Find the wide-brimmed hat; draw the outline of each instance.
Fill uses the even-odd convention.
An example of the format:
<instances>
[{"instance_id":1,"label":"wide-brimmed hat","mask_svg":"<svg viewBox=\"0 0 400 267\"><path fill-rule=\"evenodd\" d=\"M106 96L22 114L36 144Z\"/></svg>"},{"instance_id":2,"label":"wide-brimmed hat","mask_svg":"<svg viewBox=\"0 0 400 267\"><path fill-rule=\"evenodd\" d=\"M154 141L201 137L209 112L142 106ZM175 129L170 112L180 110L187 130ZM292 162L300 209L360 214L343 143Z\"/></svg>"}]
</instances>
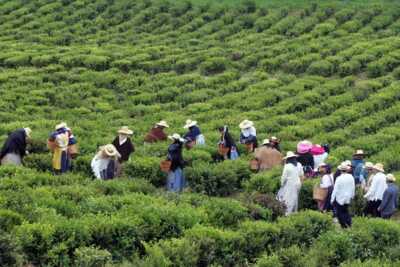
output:
<instances>
[{"instance_id":1,"label":"wide-brimmed hat","mask_svg":"<svg viewBox=\"0 0 400 267\"><path fill-rule=\"evenodd\" d=\"M320 145L313 145L311 149L310 150L311 154L314 155L321 155L325 153L325 149Z\"/></svg>"},{"instance_id":2,"label":"wide-brimmed hat","mask_svg":"<svg viewBox=\"0 0 400 267\"><path fill-rule=\"evenodd\" d=\"M115 146L111 144L108 144L104 146L101 149L101 150L106 156L113 157L120 157L120 155L118 151Z\"/></svg>"},{"instance_id":3,"label":"wide-brimmed hat","mask_svg":"<svg viewBox=\"0 0 400 267\"><path fill-rule=\"evenodd\" d=\"M197 121L192 121L191 119L187 119L189 120L186 120L186 122L183 128L186 129L194 126L197 125Z\"/></svg>"},{"instance_id":4,"label":"wide-brimmed hat","mask_svg":"<svg viewBox=\"0 0 400 267\"><path fill-rule=\"evenodd\" d=\"M304 140L300 142L297 145L297 152L301 154L302 154L306 153L310 151L312 147L313 146L311 142L307 140Z\"/></svg>"},{"instance_id":5,"label":"wide-brimmed hat","mask_svg":"<svg viewBox=\"0 0 400 267\"><path fill-rule=\"evenodd\" d=\"M345 160L343 163L350 167L352 166L352 164L350 160Z\"/></svg>"},{"instance_id":6,"label":"wide-brimmed hat","mask_svg":"<svg viewBox=\"0 0 400 267\"><path fill-rule=\"evenodd\" d=\"M394 182L396 181L396 179L394 175L392 174L388 174L386 175L387 181Z\"/></svg>"},{"instance_id":7,"label":"wide-brimmed hat","mask_svg":"<svg viewBox=\"0 0 400 267\"><path fill-rule=\"evenodd\" d=\"M376 163L373 167L373 169L381 172L384 172L384 167L382 163Z\"/></svg>"},{"instance_id":8,"label":"wide-brimmed hat","mask_svg":"<svg viewBox=\"0 0 400 267\"><path fill-rule=\"evenodd\" d=\"M274 142L279 143L280 142L280 138L279 140L276 136L272 136L270 139L271 142Z\"/></svg>"},{"instance_id":9,"label":"wide-brimmed hat","mask_svg":"<svg viewBox=\"0 0 400 267\"><path fill-rule=\"evenodd\" d=\"M349 166L351 165L347 165L349 164L345 161L346 162L342 162L338 167L337 166L338 170L343 171L349 171L351 167Z\"/></svg>"},{"instance_id":10,"label":"wide-brimmed hat","mask_svg":"<svg viewBox=\"0 0 400 267\"><path fill-rule=\"evenodd\" d=\"M239 125L239 128L242 129L246 129L251 127L255 124L251 121L246 119L247 120L242 121Z\"/></svg>"},{"instance_id":11,"label":"wide-brimmed hat","mask_svg":"<svg viewBox=\"0 0 400 267\"><path fill-rule=\"evenodd\" d=\"M31 138L31 134L32 132L31 128L27 127L25 128L23 128L27 137L30 138Z\"/></svg>"},{"instance_id":12,"label":"wide-brimmed hat","mask_svg":"<svg viewBox=\"0 0 400 267\"><path fill-rule=\"evenodd\" d=\"M130 127L126 126L122 126L117 132L120 134L131 135L133 134L133 131L128 128Z\"/></svg>"},{"instance_id":13,"label":"wide-brimmed hat","mask_svg":"<svg viewBox=\"0 0 400 267\"><path fill-rule=\"evenodd\" d=\"M289 151L285 154L287 155L283 158L286 159L296 157L298 156L294 153L295 152Z\"/></svg>"},{"instance_id":14,"label":"wide-brimmed hat","mask_svg":"<svg viewBox=\"0 0 400 267\"><path fill-rule=\"evenodd\" d=\"M176 140L182 142L183 142L186 140L182 138L179 134L175 133L172 135L167 137L172 140Z\"/></svg>"},{"instance_id":15,"label":"wide-brimmed hat","mask_svg":"<svg viewBox=\"0 0 400 267\"><path fill-rule=\"evenodd\" d=\"M67 124L64 122L62 122L60 123L55 126L55 130L58 130L62 128L67 128Z\"/></svg>"},{"instance_id":16,"label":"wide-brimmed hat","mask_svg":"<svg viewBox=\"0 0 400 267\"><path fill-rule=\"evenodd\" d=\"M262 141L262 145L265 145L270 144L270 140L269 139L265 139Z\"/></svg>"},{"instance_id":17,"label":"wide-brimmed hat","mask_svg":"<svg viewBox=\"0 0 400 267\"><path fill-rule=\"evenodd\" d=\"M366 168L371 169L375 166L374 165L372 162L366 162L365 165Z\"/></svg>"},{"instance_id":18,"label":"wide-brimmed hat","mask_svg":"<svg viewBox=\"0 0 400 267\"><path fill-rule=\"evenodd\" d=\"M361 149L357 149L353 155L353 156L360 155L365 155L364 151Z\"/></svg>"},{"instance_id":19,"label":"wide-brimmed hat","mask_svg":"<svg viewBox=\"0 0 400 267\"><path fill-rule=\"evenodd\" d=\"M169 128L169 126L165 120L161 120L161 121L155 124L158 126L165 127L165 128Z\"/></svg>"},{"instance_id":20,"label":"wide-brimmed hat","mask_svg":"<svg viewBox=\"0 0 400 267\"><path fill-rule=\"evenodd\" d=\"M323 162L324 163L320 163L318 166L318 168L323 168L328 166L328 164Z\"/></svg>"}]
</instances>

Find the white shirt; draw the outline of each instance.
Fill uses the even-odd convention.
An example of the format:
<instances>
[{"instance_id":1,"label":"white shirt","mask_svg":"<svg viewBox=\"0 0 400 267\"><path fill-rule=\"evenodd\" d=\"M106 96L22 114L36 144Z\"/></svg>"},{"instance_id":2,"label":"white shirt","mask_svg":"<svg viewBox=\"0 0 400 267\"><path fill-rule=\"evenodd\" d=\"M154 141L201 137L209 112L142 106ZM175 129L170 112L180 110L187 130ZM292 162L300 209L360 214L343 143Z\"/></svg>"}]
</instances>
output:
<instances>
[{"instance_id":1,"label":"white shirt","mask_svg":"<svg viewBox=\"0 0 400 267\"><path fill-rule=\"evenodd\" d=\"M252 136L256 136L256 131L255 127L249 127L251 128L243 129L241 131L244 137L249 137L250 135Z\"/></svg>"},{"instance_id":2,"label":"white shirt","mask_svg":"<svg viewBox=\"0 0 400 267\"><path fill-rule=\"evenodd\" d=\"M318 170L319 165L323 163L324 163L328 156L328 153L324 152L326 153L324 153L320 155L315 155L313 156L314 160L314 169L317 170Z\"/></svg>"},{"instance_id":3,"label":"white shirt","mask_svg":"<svg viewBox=\"0 0 400 267\"><path fill-rule=\"evenodd\" d=\"M325 174L321 179L320 187L323 188L328 188L333 185L333 178L332 174Z\"/></svg>"},{"instance_id":4,"label":"white shirt","mask_svg":"<svg viewBox=\"0 0 400 267\"><path fill-rule=\"evenodd\" d=\"M283 186L289 184L287 183L297 184L301 184L301 177L304 176L303 168L301 164L297 162L297 166L293 166L295 165L288 163L290 164L285 164L282 175L281 180L281 185Z\"/></svg>"},{"instance_id":5,"label":"white shirt","mask_svg":"<svg viewBox=\"0 0 400 267\"><path fill-rule=\"evenodd\" d=\"M379 172L372 177L372 182L367 192L364 196L368 201L372 201L381 200L383 199L383 195L386 189L387 189L386 176L383 172Z\"/></svg>"},{"instance_id":6,"label":"white shirt","mask_svg":"<svg viewBox=\"0 0 400 267\"><path fill-rule=\"evenodd\" d=\"M127 137L123 137L119 136L119 145L121 146L127 141Z\"/></svg>"},{"instance_id":7,"label":"white shirt","mask_svg":"<svg viewBox=\"0 0 400 267\"><path fill-rule=\"evenodd\" d=\"M347 204L351 204L350 203L355 194L355 183L354 178L351 174L345 173L344 173L337 177L332 194L331 199L331 203L332 203L336 200L337 203L341 205Z\"/></svg>"},{"instance_id":8,"label":"white shirt","mask_svg":"<svg viewBox=\"0 0 400 267\"><path fill-rule=\"evenodd\" d=\"M107 169L110 159L108 158L104 158L98 155L98 154L92 159L91 164L92 170L94 174L97 179L101 179L101 172L106 169Z\"/></svg>"}]
</instances>

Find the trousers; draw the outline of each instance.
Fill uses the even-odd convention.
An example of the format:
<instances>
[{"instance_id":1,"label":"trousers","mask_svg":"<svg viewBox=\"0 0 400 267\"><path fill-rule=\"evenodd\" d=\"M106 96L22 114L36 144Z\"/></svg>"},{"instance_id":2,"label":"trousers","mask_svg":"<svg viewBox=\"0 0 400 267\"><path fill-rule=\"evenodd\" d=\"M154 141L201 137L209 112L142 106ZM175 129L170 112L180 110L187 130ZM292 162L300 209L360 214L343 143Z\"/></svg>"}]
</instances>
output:
<instances>
[{"instance_id":1,"label":"trousers","mask_svg":"<svg viewBox=\"0 0 400 267\"><path fill-rule=\"evenodd\" d=\"M352 219L349 213L348 209L349 205L347 204L341 205L335 201L334 205L335 205L336 214L339 222L342 228L346 228L351 227L352 223Z\"/></svg>"}]
</instances>

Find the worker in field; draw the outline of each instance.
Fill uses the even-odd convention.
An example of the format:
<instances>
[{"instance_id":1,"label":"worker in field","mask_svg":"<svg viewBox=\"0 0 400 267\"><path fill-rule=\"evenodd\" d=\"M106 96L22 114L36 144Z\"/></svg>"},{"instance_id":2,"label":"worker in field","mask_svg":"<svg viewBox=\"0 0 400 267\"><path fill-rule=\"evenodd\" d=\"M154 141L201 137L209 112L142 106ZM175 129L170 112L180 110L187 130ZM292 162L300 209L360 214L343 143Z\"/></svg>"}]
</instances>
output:
<instances>
[{"instance_id":1,"label":"worker in field","mask_svg":"<svg viewBox=\"0 0 400 267\"><path fill-rule=\"evenodd\" d=\"M255 158L259 164L258 169L258 170L262 171L271 169L282 164L283 157L281 153L277 150L274 147L271 143L269 139L264 139L261 147L255 149Z\"/></svg>"},{"instance_id":2,"label":"worker in field","mask_svg":"<svg viewBox=\"0 0 400 267\"><path fill-rule=\"evenodd\" d=\"M167 128L169 128L169 126L167 122L163 120L159 121L161 122L156 123L154 127L151 129L149 133L147 133L144 139L145 142L148 143L153 143L167 140L167 134L163 131Z\"/></svg>"},{"instance_id":3,"label":"worker in field","mask_svg":"<svg viewBox=\"0 0 400 267\"><path fill-rule=\"evenodd\" d=\"M298 161L302 164L304 171L306 177L312 177L315 175L314 168L314 158L311 152L313 145L310 141L306 140L303 140L297 144L297 147Z\"/></svg>"},{"instance_id":4,"label":"worker in field","mask_svg":"<svg viewBox=\"0 0 400 267\"><path fill-rule=\"evenodd\" d=\"M53 152L53 156L52 163L55 174L61 174L70 171L71 167L71 162L73 158L75 158L78 153L77 146L77 141L71 130L64 121L55 127L55 131L49 135L48 144L49 149Z\"/></svg>"},{"instance_id":5,"label":"worker in field","mask_svg":"<svg viewBox=\"0 0 400 267\"><path fill-rule=\"evenodd\" d=\"M241 129L240 139L240 143L246 145L247 151L250 152L254 152L255 148L257 148L258 145L257 141L257 137L256 128L254 127L254 123L251 121L246 119L239 124L239 128Z\"/></svg>"},{"instance_id":6,"label":"worker in field","mask_svg":"<svg viewBox=\"0 0 400 267\"><path fill-rule=\"evenodd\" d=\"M324 147L318 144L315 144L311 147L310 152L312 154L314 162L314 172L318 172L319 166L324 163L327 159L328 157L328 153L326 152Z\"/></svg>"},{"instance_id":7,"label":"worker in field","mask_svg":"<svg viewBox=\"0 0 400 267\"><path fill-rule=\"evenodd\" d=\"M27 144L31 138L31 132L32 132L30 128L22 128L10 133L3 146L0 152L0 157L1 165L5 165L9 164L14 165L21 165L25 155L28 154L27 149Z\"/></svg>"},{"instance_id":8,"label":"worker in field","mask_svg":"<svg viewBox=\"0 0 400 267\"><path fill-rule=\"evenodd\" d=\"M270 144L272 147L280 152L281 152L280 143L280 139L276 138L278 137L272 136L269 140Z\"/></svg>"},{"instance_id":9,"label":"worker in field","mask_svg":"<svg viewBox=\"0 0 400 267\"><path fill-rule=\"evenodd\" d=\"M91 162L91 167L94 174L97 179L106 180L112 179L117 176L118 172L118 166L119 162L118 161L121 157L115 146L111 144L107 144L109 145L102 146Z\"/></svg>"},{"instance_id":10,"label":"worker in field","mask_svg":"<svg viewBox=\"0 0 400 267\"><path fill-rule=\"evenodd\" d=\"M170 168L168 173L167 184L167 190L174 192L181 192L186 184L185 178L183 173L183 169L185 166L185 162L183 158L182 152L183 146L186 140L180 136L180 135L176 133L168 138L172 140L172 144L168 148L168 153L167 158L171 163Z\"/></svg>"},{"instance_id":11,"label":"worker in field","mask_svg":"<svg viewBox=\"0 0 400 267\"><path fill-rule=\"evenodd\" d=\"M393 214L395 213L398 206L398 194L399 190L397 185L395 183L396 179L394 175L392 174L387 174L386 179L387 177L387 188L384 193L382 201L378 208L378 212L380 213L382 218L386 219L390 219Z\"/></svg>"},{"instance_id":12,"label":"worker in field","mask_svg":"<svg viewBox=\"0 0 400 267\"><path fill-rule=\"evenodd\" d=\"M186 141L186 145L189 149L195 146L196 145L205 145L205 138L200 129L197 123L197 121L195 121L188 119L185 124L183 128L188 130L188 131L183 137Z\"/></svg>"},{"instance_id":13,"label":"worker in field","mask_svg":"<svg viewBox=\"0 0 400 267\"><path fill-rule=\"evenodd\" d=\"M229 131L228 127L226 126L222 126L224 127L219 127L218 129L221 135L220 137L219 146L219 153L224 159L228 159L233 160L237 159L239 156L235 142Z\"/></svg>"},{"instance_id":14,"label":"worker in field","mask_svg":"<svg viewBox=\"0 0 400 267\"><path fill-rule=\"evenodd\" d=\"M355 185L354 178L352 175L352 170L350 165L346 162L342 162L338 167L340 174L337 178L335 182L330 201L334 208L335 214L342 228L351 227L352 223L352 219L348 209L355 194Z\"/></svg>"},{"instance_id":15,"label":"worker in field","mask_svg":"<svg viewBox=\"0 0 400 267\"><path fill-rule=\"evenodd\" d=\"M117 170L117 176L121 176L122 173L123 163L128 161L129 160L131 155L135 150L135 148L132 142L130 137L133 135L133 131L128 128L130 127L126 126L123 126L117 131L118 135L113 141L112 143L118 152L120 156L118 159Z\"/></svg>"},{"instance_id":16,"label":"worker in field","mask_svg":"<svg viewBox=\"0 0 400 267\"><path fill-rule=\"evenodd\" d=\"M365 186L366 183L365 178L367 178L363 176L365 176L364 170L365 172L365 160L364 162L365 155L364 151L362 149L358 149L353 155L353 158L351 162L353 170L353 177L354 175L356 185L360 185Z\"/></svg>"},{"instance_id":17,"label":"worker in field","mask_svg":"<svg viewBox=\"0 0 400 267\"><path fill-rule=\"evenodd\" d=\"M367 199L367 206L364 213L367 217L369 215L373 217L380 217L380 213L378 210L378 208L381 204L385 190L387 189L386 175L384 173L384 169L383 164L379 163L374 165L372 173L373 175L371 185L368 189L367 193L363 197Z\"/></svg>"}]
</instances>

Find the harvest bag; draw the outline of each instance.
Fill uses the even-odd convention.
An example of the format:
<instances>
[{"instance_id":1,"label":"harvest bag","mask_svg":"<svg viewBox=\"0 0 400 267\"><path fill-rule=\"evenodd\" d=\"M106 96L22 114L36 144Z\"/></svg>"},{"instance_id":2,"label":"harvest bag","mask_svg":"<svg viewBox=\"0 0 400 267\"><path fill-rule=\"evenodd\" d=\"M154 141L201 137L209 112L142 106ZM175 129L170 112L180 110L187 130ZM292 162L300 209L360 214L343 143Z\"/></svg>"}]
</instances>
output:
<instances>
[{"instance_id":1,"label":"harvest bag","mask_svg":"<svg viewBox=\"0 0 400 267\"><path fill-rule=\"evenodd\" d=\"M322 201L325 200L328 194L328 189L326 188L321 188L320 185L315 185L313 189L313 198L314 200L318 200Z\"/></svg>"},{"instance_id":2,"label":"harvest bag","mask_svg":"<svg viewBox=\"0 0 400 267\"><path fill-rule=\"evenodd\" d=\"M250 169L256 171L260 170L259 169L259 163L257 159L252 159L254 160L250 160Z\"/></svg>"},{"instance_id":3,"label":"harvest bag","mask_svg":"<svg viewBox=\"0 0 400 267\"><path fill-rule=\"evenodd\" d=\"M227 155L229 151L229 147L225 147L223 144L219 144L218 149L219 154L222 156L223 156Z\"/></svg>"}]
</instances>

